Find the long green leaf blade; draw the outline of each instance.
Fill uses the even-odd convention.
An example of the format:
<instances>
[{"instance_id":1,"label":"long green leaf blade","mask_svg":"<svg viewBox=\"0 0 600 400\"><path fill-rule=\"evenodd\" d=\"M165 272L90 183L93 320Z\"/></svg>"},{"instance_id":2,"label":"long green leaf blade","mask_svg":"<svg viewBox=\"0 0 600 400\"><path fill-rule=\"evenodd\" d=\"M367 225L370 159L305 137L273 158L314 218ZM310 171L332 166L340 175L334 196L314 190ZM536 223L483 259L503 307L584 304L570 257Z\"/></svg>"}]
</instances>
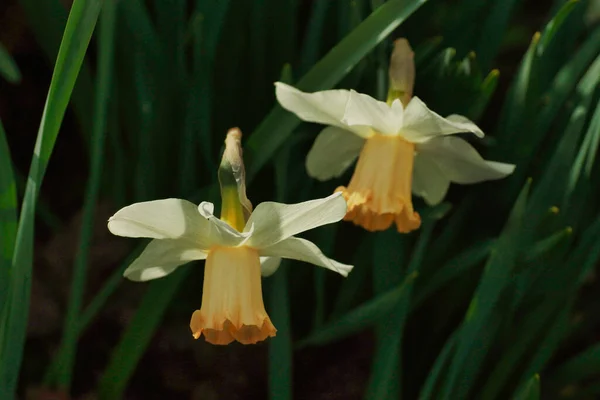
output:
<instances>
[{"instance_id":1,"label":"long green leaf blade","mask_svg":"<svg viewBox=\"0 0 600 400\"><path fill-rule=\"evenodd\" d=\"M416 278L418 274L413 273L406 276L402 284L391 290L358 307L318 330L305 339L298 343L298 347L302 347L310 345L323 345L348 336L359 331L370 327L384 318L396 307L401 303L406 295L407 288Z\"/></svg>"},{"instance_id":2,"label":"long green leaf blade","mask_svg":"<svg viewBox=\"0 0 600 400\"><path fill-rule=\"evenodd\" d=\"M518 251L521 245L521 226L525 213L530 183L528 181L515 203L507 223L487 264L462 326L460 329L456 352L453 359L443 397L449 396L453 398L465 398L469 393L492 338L493 326L491 316L504 288L510 281L511 271L515 264Z\"/></svg>"},{"instance_id":3,"label":"long green leaf blade","mask_svg":"<svg viewBox=\"0 0 600 400\"><path fill-rule=\"evenodd\" d=\"M11 56L6 48L0 43L0 76L2 76L8 81L12 83L19 83L22 77L17 65Z\"/></svg>"},{"instance_id":4,"label":"long green leaf blade","mask_svg":"<svg viewBox=\"0 0 600 400\"><path fill-rule=\"evenodd\" d=\"M4 389L8 397L0 396L6 398L12 398L15 390L21 362L26 330L30 296L33 255L33 242L35 207L40 187L70 98L101 8L102 0L74 0L59 52L38 134L29 174L17 233L12 265L12 277L9 290L9 299L3 310L2 321L2 340L0 351L0 388Z\"/></svg>"},{"instance_id":5,"label":"long green leaf blade","mask_svg":"<svg viewBox=\"0 0 600 400\"><path fill-rule=\"evenodd\" d=\"M10 271L17 229L17 198L15 178L13 173L11 156L3 126L0 120L0 311L4 308L10 275Z\"/></svg>"}]
</instances>

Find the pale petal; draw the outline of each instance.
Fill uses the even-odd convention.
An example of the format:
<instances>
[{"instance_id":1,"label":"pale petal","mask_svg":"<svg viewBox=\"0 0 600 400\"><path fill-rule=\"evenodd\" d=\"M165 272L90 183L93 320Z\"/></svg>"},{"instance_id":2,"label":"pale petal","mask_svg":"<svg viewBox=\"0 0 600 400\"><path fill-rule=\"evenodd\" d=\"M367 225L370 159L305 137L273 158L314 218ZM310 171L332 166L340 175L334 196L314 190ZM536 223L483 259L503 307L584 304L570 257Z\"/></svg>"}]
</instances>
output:
<instances>
[{"instance_id":1,"label":"pale petal","mask_svg":"<svg viewBox=\"0 0 600 400\"><path fill-rule=\"evenodd\" d=\"M353 268L353 266L340 263L325 256L315 244L307 240L294 237L290 237L282 241L259 251L260 256L272 256L303 261L309 263L329 269L340 274L345 277Z\"/></svg>"},{"instance_id":2,"label":"pale petal","mask_svg":"<svg viewBox=\"0 0 600 400\"><path fill-rule=\"evenodd\" d=\"M417 151L422 154L425 154L434 160L443 172L446 177L453 182L464 184L469 184L476 183L488 180L494 180L503 178L509 175L514 171L515 165L484 160L475 149L466 141L457 137L441 137L417 145Z\"/></svg>"},{"instance_id":3,"label":"pale petal","mask_svg":"<svg viewBox=\"0 0 600 400\"><path fill-rule=\"evenodd\" d=\"M191 261L205 259L207 254L196 247L190 246L189 242L176 239L156 239L151 241L137 259L125 270L123 276L133 281L146 281L163 277L171 273L178 267Z\"/></svg>"},{"instance_id":4,"label":"pale petal","mask_svg":"<svg viewBox=\"0 0 600 400\"><path fill-rule=\"evenodd\" d=\"M341 193L335 193L328 197L290 205L273 202L265 202L258 205L247 222L244 232L249 231L254 225L254 233L248 240L247 245L259 249L269 246L296 234L324 225L340 221L346 213L347 204Z\"/></svg>"},{"instance_id":5,"label":"pale petal","mask_svg":"<svg viewBox=\"0 0 600 400\"><path fill-rule=\"evenodd\" d=\"M243 246L253 233L253 225L247 225L247 232L243 233L239 232L224 221L218 218L213 214L214 210L214 205L209 202L202 202L198 207L198 211L202 217L206 218L209 223L207 228L208 234L211 240L211 245L217 245L229 247Z\"/></svg>"},{"instance_id":6,"label":"pale petal","mask_svg":"<svg viewBox=\"0 0 600 400\"><path fill-rule=\"evenodd\" d=\"M366 126L370 127L375 131L387 135L394 135L401 129L403 118L403 110L400 100L395 101L392 107L367 95L351 90L342 122L349 126Z\"/></svg>"},{"instance_id":7,"label":"pale petal","mask_svg":"<svg viewBox=\"0 0 600 400\"><path fill-rule=\"evenodd\" d=\"M427 106L417 97L413 97L404 111L404 119L401 134L405 139L414 143L420 143L439 136L465 132L470 132L482 138L484 134L479 127L465 117L457 115L452 115L447 118L445 118L427 108Z\"/></svg>"},{"instance_id":8,"label":"pale petal","mask_svg":"<svg viewBox=\"0 0 600 400\"><path fill-rule=\"evenodd\" d=\"M424 153L417 153L414 162L412 189L413 194L423 198L427 204L431 206L440 203L447 193L450 184L450 180L444 174L433 158Z\"/></svg>"},{"instance_id":9,"label":"pale petal","mask_svg":"<svg viewBox=\"0 0 600 400\"><path fill-rule=\"evenodd\" d=\"M197 244L199 248L208 248L210 244L209 232L210 224L199 213L195 204L185 200L172 198L167 199L136 203L123 208L113 215L108 222L108 228L114 235L129 237L145 237L157 239L185 239Z\"/></svg>"},{"instance_id":10,"label":"pale petal","mask_svg":"<svg viewBox=\"0 0 600 400\"><path fill-rule=\"evenodd\" d=\"M355 126L349 127L342 122L345 112L346 107L350 94L348 90L330 90L311 93L306 93L286 84L280 82L276 82L276 96L281 106L287 110L296 114L301 119L305 121L335 126L347 129L356 134L362 137L367 137L372 134L370 128L362 126Z\"/></svg>"},{"instance_id":11,"label":"pale petal","mask_svg":"<svg viewBox=\"0 0 600 400\"><path fill-rule=\"evenodd\" d=\"M260 257L261 271L261 276L266 277L273 275L279 268L281 263L281 258L277 257Z\"/></svg>"},{"instance_id":12,"label":"pale petal","mask_svg":"<svg viewBox=\"0 0 600 400\"><path fill-rule=\"evenodd\" d=\"M320 132L306 158L306 166L308 174L314 178L323 181L342 175L345 171L357 158L366 139L357 136L346 130L336 127L327 127Z\"/></svg>"}]
</instances>

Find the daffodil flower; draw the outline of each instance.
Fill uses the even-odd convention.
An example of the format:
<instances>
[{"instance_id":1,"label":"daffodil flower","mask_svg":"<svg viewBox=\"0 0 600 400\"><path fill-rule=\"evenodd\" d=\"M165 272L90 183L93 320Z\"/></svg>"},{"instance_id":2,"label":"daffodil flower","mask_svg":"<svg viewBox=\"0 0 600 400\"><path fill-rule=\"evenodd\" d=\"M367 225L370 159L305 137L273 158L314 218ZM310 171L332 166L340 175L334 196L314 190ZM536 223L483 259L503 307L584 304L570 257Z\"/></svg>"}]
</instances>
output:
<instances>
[{"instance_id":1,"label":"daffodil flower","mask_svg":"<svg viewBox=\"0 0 600 400\"><path fill-rule=\"evenodd\" d=\"M108 228L113 234L128 237L144 237L153 239L138 258L126 270L123 276L134 281L146 281L166 276L185 263L196 260L206 260L201 308L193 313L190 325L194 339L203 334L208 342L215 344L227 344L235 340L245 344L256 343L276 334L276 330L265 310L261 286L261 260L265 269L263 273L272 273L278 266L280 258L295 259L333 270L346 277L352 267L327 258L314 243L294 236L302 232L341 220L346 212L346 203L342 195L337 193L325 198L289 205L272 202L261 203L252 212L252 206L246 197L239 129L232 129L227 136L225 152L219 173L222 198L221 218L214 216L214 204L204 201L198 206L188 201L174 198L132 204L120 210L108 220Z\"/></svg>"},{"instance_id":2,"label":"daffodil flower","mask_svg":"<svg viewBox=\"0 0 600 400\"><path fill-rule=\"evenodd\" d=\"M306 159L306 168L310 176L322 181L341 176L358 159L353 175L347 187L338 187L335 192L341 192L348 203L346 219L371 231L385 230L395 222L398 232L406 233L419 228L422 220L413 207L411 193L422 197L431 206L442 201L451 183L471 184L505 177L513 172L514 165L484 160L467 141L451 135L462 132L470 132L481 138L485 134L472 122L461 115L451 115L445 118L432 111L417 97L411 97L414 73L408 68L402 73L390 74L390 78L398 77L398 87L389 90L405 100L406 106L397 98L386 103L352 90L334 90L306 93L281 82L276 83L276 96L282 107L294 113L302 120L328 125L317 137ZM412 58L409 54L405 58L412 64ZM400 47L407 43L398 42Z\"/></svg>"}]
</instances>

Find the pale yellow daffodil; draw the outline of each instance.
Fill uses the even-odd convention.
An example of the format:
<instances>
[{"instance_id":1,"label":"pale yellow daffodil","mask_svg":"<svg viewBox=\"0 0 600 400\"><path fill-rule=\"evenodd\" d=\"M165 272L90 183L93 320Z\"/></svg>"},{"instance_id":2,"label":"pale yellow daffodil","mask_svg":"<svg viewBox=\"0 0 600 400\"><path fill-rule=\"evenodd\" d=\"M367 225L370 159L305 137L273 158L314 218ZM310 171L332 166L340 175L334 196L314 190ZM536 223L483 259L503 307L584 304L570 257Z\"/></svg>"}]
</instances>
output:
<instances>
[{"instance_id":1,"label":"pale yellow daffodil","mask_svg":"<svg viewBox=\"0 0 600 400\"><path fill-rule=\"evenodd\" d=\"M261 275L269 275L278 267L280 258L295 259L330 269L346 277L352 267L327 258L313 242L293 236L305 231L341 220L346 212L346 202L341 194L334 194L326 198L289 205L272 202L261 203L254 210L246 197L239 129L231 129L228 135L223 161L219 170L222 199L221 219L215 216L213 203L203 202L198 206L188 201L174 198L132 204L120 210L108 220L108 228L113 234L128 237L144 237L153 239L142 253L124 272L125 277L134 281L146 281L166 276L185 263L196 260L206 260L201 308L193 313L190 326L195 339L203 334L208 342L215 344L227 344L235 340L245 344L254 343L275 335L276 330L265 310L262 296Z\"/></svg>"},{"instance_id":2,"label":"pale yellow daffodil","mask_svg":"<svg viewBox=\"0 0 600 400\"><path fill-rule=\"evenodd\" d=\"M336 192L342 192L348 203L348 212L345 218L370 231L386 230L394 222L399 232L405 233L419 228L422 220L413 207L411 193L421 197L430 205L438 204L443 200L451 182L469 184L503 178L512 173L515 165L484 160L466 140L450 135L467 131L481 138L485 134L472 122L461 115L451 115L445 118L432 111L417 97L411 97L414 73L410 66L413 56L406 41L397 41L397 48L405 54L392 59L392 65L398 70L390 70L391 85L390 93L397 96L386 103L352 90L334 90L306 93L281 82L276 83L276 97L282 107L294 113L302 120L328 125L317 137L306 159L307 172L312 177L322 181L341 176L358 159L353 175L348 186L336 188Z\"/></svg>"}]
</instances>

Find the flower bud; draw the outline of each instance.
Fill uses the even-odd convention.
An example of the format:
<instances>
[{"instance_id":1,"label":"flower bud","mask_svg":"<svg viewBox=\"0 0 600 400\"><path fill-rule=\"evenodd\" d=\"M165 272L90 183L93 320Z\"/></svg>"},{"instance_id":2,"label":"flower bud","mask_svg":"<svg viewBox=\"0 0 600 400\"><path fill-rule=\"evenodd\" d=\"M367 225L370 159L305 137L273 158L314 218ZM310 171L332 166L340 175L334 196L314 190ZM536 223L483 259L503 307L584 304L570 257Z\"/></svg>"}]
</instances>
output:
<instances>
[{"instance_id":1,"label":"flower bud","mask_svg":"<svg viewBox=\"0 0 600 400\"><path fill-rule=\"evenodd\" d=\"M233 227L239 230L243 229L245 223L252 211L252 205L246 195L245 176L245 168L242 155L241 138L242 134L239 128L233 128L228 131L225 143L225 148L220 166L218 172L222 200L221 219L227 222Z\"/></svg>"},{"instance_id":2,"label":"flower bud","mask_svg":"<svg viewBox=\"0 0 600 400\"><path fill-rule=\"evenodd\" d=\"M407 39L401 38L394 41L394 48L391 56L389 70L390 85L388 93L388 102L391 102L395 99L400 99L403 105L406 106L412 97L415 78L415 73L414 54Z\"/></svg>"}]
</instances>

